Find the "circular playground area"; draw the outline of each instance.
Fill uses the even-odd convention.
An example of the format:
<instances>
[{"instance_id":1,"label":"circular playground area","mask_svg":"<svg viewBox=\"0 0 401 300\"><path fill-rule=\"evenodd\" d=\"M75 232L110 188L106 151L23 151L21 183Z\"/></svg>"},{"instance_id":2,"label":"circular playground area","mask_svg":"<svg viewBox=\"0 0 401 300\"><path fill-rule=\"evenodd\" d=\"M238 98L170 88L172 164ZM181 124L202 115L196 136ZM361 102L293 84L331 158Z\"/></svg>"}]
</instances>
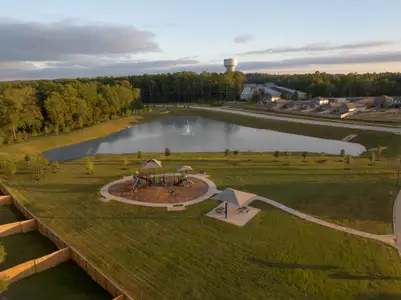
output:
<instances>
[{"instance_id":1,"label":"circular playground area","mask_svg":"<svg viewBox=\"0 0 401 300\"><path fill-rule=\"evenodd\" d=\"M105 199L118 201L133 204L145 206L164 207L172 206L178 204L191 205L202 201L209 198L216 193L216 187L214 183L202 175L188 175L184 181L179 174L162 174L150 177L142 177L137 181L135 177L128 177L109 183L101 189L101 194Z\"/></svg>"}]
</instances>

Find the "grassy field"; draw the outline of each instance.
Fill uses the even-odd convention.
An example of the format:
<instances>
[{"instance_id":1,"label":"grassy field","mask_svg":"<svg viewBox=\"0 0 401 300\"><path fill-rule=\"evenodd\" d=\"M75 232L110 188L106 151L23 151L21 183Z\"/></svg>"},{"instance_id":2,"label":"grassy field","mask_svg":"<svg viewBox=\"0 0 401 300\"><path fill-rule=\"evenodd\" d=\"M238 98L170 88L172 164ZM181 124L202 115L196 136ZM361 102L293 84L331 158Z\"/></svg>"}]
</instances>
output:
<instances>
[{"instance_id":1,"label":"grassy field","mask_svg":"<svg viewBox=\"0 0 401 300\"><path fill-rule=\"evenodd\" d=\"M352 236L301 220L262 203L254 202L264 210L243 229L205 217L205 213L216 206L216 201L206 201L190 207L184 212L170 213L163 209L148 208L113 202L105 203L98 200L100 187L124 174L122 155L96 156L94 176L86 175L82 159L63 163L58 174L48 174L42 182L31 181L31 170L21 168L21 173L7 183L17 198L72 245L81 251L96 265L114 278L137 299L390 299L401 296L401 262L396 250L377 242ZM304 163L298 157L282 158L277 163L270 154L241 154L237 158L225 157L221 154L190 154L174 155L163 162L166 167L163 171L170 171L179 165L187 164L207 172L219 188L231 187L260 194L317 216L371 232L389 233L391 229L393 197L388 196L389 190L396 192L394 184L395 175L382 161L374 168L363 158L357 160L352 170L344 170L343 162L336 162L337 158L330 158L328 164L319 164L311 157ZM132 156L128 156L131 162L130 170L137 170L139 162Z\"/></svg>"},{"instance_id":2,"label":"grassy field","mask_svg":"<svg viewBox=\"0 0 401 300\"><path fill-rule=\"evenodd\" d=\"M50 300L94 300L109 300L113 297L107 293L78 266L72 263L64 263L62 264L31 277L26 278L10 285L8 291L4 293L4 297L8 300L29 300L33 299Z\"/></svg>"}]
</instances>

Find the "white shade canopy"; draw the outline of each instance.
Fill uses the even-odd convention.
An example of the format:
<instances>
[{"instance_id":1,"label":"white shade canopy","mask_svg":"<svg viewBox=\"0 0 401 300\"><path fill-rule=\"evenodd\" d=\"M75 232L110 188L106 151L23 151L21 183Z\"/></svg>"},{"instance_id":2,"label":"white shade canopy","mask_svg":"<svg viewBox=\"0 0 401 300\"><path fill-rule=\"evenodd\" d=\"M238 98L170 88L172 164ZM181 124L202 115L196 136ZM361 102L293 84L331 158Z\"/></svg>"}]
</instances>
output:
<instances>
[{"instance_id":1,"label":"white shade canopy","mask_svg":"<svg viewBox=\"0 0 401 300\"><path fill-rule=\"evenodd\" d=\"M226 188L226 189L210 199L224 201L232 204L238 207L243 207L253 198L257 196L254 194L249 193L236 190L230 188Z\"/></svg>"},{"instance_id":2,"label":"white shade canopy","mask_svg":"<svg viewBox=\"0 0 401 300\"><path fill-rule=\"evenodd\" d=\"M162 167L162 163L159 161L155 159L149 159L151 160L146 160L142 161L141 166L141 168L145 169L149 169L160 168Z\"/></svg>"},{"instance_id":3,"label":"white shade canopy","mask_svg":"<svg viewBox=\"0 0 401 300\"><path fill-rule=\"evenodd\" d=\"M183 165L185 166L177 167L177 171L180 172L184 172L189 171L194 169L190 166Z\"/></svg>"}]
</instances>

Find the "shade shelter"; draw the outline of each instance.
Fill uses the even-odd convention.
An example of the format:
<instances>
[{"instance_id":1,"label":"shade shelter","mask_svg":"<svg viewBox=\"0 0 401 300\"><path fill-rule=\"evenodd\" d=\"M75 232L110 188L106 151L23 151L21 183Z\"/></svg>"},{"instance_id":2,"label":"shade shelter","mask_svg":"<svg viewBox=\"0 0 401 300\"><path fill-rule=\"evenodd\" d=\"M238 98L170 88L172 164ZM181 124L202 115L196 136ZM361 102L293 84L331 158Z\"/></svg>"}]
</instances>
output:
<instances>
[{"instance_id":1,"label":"shade shelter","mask_svg":"<svg viewBox=\"0 0 401 300\"><path fill-rule=\"evenodd\" d=\"M150 169L161 168L162 166L162 165L161 161L155 159L151 159L149 160L145 160L141 162L141 168L146 169Z\"/></svg>"},{"instance_id":2,"label":"shade shelter","mask_svg":"<svg viewBox=\"0 0 401 300\"><path fill-rule=\"evenodd\" d=\"M238 208L240 208L246 205L251 200L257 196L254 194L240 191L229 188L226 188L226 189L213 197L210 199L224 201L225 203L225 218L227 218L227 207L228 203L232 204Z\"/></svg>"},{"instance_id":3,"label":"shade shelter","mask_svg":"<svg viewBox=\"0 0 401 300\"><path fill-rule=\"evenodd\" d=\"M188 166L184 165L184 166L177 167L177 171L181 173L182 172L187 172L192 170L194 169L190 166Z\"/></svg>"}]
</instances>

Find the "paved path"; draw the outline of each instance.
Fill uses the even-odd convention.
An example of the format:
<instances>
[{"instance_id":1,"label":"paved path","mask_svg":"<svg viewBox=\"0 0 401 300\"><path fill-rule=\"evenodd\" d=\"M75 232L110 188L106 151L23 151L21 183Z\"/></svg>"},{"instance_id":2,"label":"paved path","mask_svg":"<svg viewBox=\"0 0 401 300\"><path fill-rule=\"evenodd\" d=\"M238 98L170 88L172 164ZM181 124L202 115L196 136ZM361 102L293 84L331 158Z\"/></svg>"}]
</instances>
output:
<instances>
[{"instance_id":1,"label":"paved path","mask_svg":"<svg viewBox=\"0 0 401 300\"><path fill-rule=\"evenodd\" d=\"M399 250L401 256L401 191L397 194L396 201L394 205L393 215L393 219L394 225L393 223L395 235L396 240L396 244Z\"/></svg>"},{"instance_id":2,"label":"paved path","mask_svg":"<svg viewBox=\"0 0 401 300\"><path fill-rule=\"evenodd\" d=\"M193 107L191 108L202 109L211 111L231 113L235 114L261 118L268 119L294 122L308 124L323 125L337 127L349 128L363 130L379 131L384 132L389 132L399 134L401 134L401 128L379 126L361 125L357 124L336 122L326 121L320 121L308 119L293 118L291 117L278 116L262 114L243 111L227 109L226 108L206 107L197 107Z\"/></svg>"},{"instance_id":3,"label":"paved path","mask_svg":"<svg viewBox=\"0 0 401 300\"><path fill-rule=\"evenodd\" d=\"M251 201L259 200L267 203L291 214L308 221L327 227L340 231L359 236L371 239L378 240L387 244L395 245L394 235L379 235L365 232L342 226L325 221L312 216L293 209L275 201L264 197L257 196ZM400 221L400 235L401 233L401 219ZM401 203L400 205L400 218L401 216Z\"/></svg>"}]
</instances>

